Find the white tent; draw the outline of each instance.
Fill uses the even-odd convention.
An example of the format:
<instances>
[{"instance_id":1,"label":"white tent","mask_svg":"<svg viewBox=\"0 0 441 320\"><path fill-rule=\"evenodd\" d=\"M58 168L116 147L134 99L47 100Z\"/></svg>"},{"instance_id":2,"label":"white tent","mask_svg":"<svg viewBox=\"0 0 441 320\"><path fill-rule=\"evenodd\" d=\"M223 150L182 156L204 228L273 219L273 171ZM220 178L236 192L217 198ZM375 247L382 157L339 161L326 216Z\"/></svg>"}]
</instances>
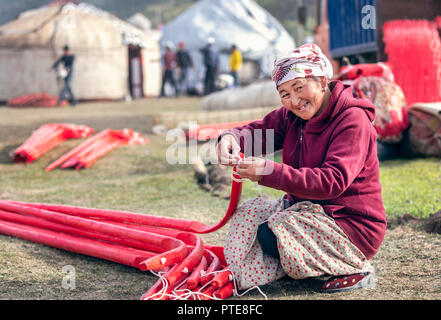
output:
<instances>
[{"instance_id":1,"label":"white tent","mask_svg":"<svg viewBox=\"0 0 441 320\"><path fill-rule=\"evenodd\" d=\"M61 54L63 46L68 45L75 56L74 74L72 84L73 90L77 98L82 100L103 99L120 99L130 95L134 97L149 96L156 96L160 89L160 53L158 39L150 37L141 30L109 13L86 3L75 4L70 2L62 4L56 3L24 12L16 19L0 27L0 98L0 102L25 94L45 92L57 96L59 88L54 73L47 70Z\"/></svg>"},{"instance_id":2,"label":"white tent","mask_svg":"<svg viewBox=\"0 0 441 320\"><path fill-rule=\"evenodd\" d=\"M160 42L162 47L168 42L184 42L194 61L199 79L203 76L204 68L202 64L202 56L199 51L206 43L209 37L215 38L214 48L220 53L220 72L229 72L229 49L234 43L242 53L245 61L254 62L259 68L257 76L269 76L273 67L274 59L278 53L284 53L295 48L295 44L292 38L276 19L252 0L202 0L189 8L176 18L164 26L162 37ZM244 65L244 72L250 72L249 66Z\"/></svg>"}]
</instances>

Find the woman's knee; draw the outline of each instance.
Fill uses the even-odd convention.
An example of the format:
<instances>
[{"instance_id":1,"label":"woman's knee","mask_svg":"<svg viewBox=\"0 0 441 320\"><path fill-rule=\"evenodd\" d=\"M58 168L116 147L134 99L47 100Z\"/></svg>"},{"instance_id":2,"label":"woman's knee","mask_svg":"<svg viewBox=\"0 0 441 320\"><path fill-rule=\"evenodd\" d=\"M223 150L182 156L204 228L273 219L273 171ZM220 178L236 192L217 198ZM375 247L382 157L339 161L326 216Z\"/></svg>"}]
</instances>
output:
<instances>
[{"instance_id":1,"label":"woman's knee","mask_svg":"<svg viewBox=\"0 0 441 320\"><path fill-rule=\"evenodd\" d=\"M258 227L257 234L257 238L262 248L263 252L267 254L272 256L277 259L280 259L280 256L278 250L277 238L268 225L268 222L265 222Z\"/></svg>"}]
</instances>

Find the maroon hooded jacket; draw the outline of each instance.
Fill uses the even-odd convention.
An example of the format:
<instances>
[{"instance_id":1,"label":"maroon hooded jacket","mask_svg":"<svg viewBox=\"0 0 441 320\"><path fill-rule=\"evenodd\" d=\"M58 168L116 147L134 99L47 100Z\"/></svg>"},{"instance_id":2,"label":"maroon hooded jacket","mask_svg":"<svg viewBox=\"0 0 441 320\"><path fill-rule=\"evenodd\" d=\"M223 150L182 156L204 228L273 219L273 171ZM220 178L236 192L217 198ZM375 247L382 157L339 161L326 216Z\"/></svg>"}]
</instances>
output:
<instances>
[{"instance_id":1,"label":"maroon hooded jacket","mask_svg":"<svg viewBox=\"0 0 441 320\"><path fill-rule=\"evenodd\" d=\"M274 110L262 119L228 132L234 135L247 155L246 132L254 133L256 129L263 129L258 143L262 143L262 153L265 153L265 143L266 129L274 129L274 151L282 149L283 164L267 159L265 169L269 174L263 175L258 184L287 192L284 198L292 202L307 201L320 204L328 215L332 217L353 243L363 252L367 259L372 258L379 248L384 238L386 227L386 221L379 179L379 164L376 145L377 135L372 123L375 113L375 107L369 100L353 98L351 87L343 85L340 81L330 82L331 95L328 107L318 116L308 121L302 120L284 107Z\"/></svg>"}]
</instances>

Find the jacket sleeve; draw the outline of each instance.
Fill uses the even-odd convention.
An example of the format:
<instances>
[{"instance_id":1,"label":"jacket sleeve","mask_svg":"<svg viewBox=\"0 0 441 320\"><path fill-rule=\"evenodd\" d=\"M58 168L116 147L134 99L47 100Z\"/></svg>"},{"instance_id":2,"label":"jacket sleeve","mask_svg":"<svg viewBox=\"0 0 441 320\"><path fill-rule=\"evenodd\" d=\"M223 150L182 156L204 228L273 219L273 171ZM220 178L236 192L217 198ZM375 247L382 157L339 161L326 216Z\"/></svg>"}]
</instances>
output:
<instances>
[{"instance_id":1,"label":"jacket sleeve","mask_svg":"<svg viewBox=\"0 0 441 320\"><path fill-rule=\"evenodd\" d=\"M260 179L259 184L269 187L284 191L300 198L315 200L320 200L335 199L345 192L346 190L356 178L364 167L365 161L371 140L373 127L367 117L363 110L356 108L350 108L357 111L347 112L337 126L330 140L327 153L324 162L321 167L313 168L307 168L307 167L296 169L289 165L277 163L268 159L265 166L265 172L270 173L265 175Z\"/></svg>"},{"instance_id":2,"label":"jacket sleeve","mask_svg":"<svg viewBox=\"0 0 441 320\"><path fill-rule=\"evenodd\" d=\"M223 132L221 136L219 136L218 141L226 134L232 134L241 147L241 152L243 152L246 157L251 156L258 156L276 151L282 149L285 136L288 117L286 108L281 107L267 114L263 119L252 122L247 125Z\"/></svg>"},{"instance_id":3,"label":"jacket sleeve","mask_svg":"<svg viewBox=\"0 0 441 320\"><path fill-rule=\"evenodd\" d=\"M62 60L62 57L60 57L60 58L56 60L52 66L52 69L56 69L58 65Z\"/></svg>"}]
</instances>

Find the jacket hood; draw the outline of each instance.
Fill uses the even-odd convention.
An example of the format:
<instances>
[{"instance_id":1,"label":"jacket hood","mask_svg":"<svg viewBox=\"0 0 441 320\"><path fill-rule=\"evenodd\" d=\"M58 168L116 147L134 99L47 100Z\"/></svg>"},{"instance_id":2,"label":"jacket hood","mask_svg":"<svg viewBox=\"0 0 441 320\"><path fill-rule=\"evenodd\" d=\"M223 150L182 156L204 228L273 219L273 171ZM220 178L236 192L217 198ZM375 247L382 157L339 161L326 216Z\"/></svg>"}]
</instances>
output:
<instances>
[{"instance_id":1,"label":"jacket hood","mask_svg":"<svg viewBox=\"0 0 441 320\"><path fill-rule=\"evenodd\" d=\"M345 85L340 81L332 81L329 85L331 92L331 94L328 106L319 116L308 121L307 124L308 129L315 132L321 132L328 126L331 121L337 117L347 109L350 108L355 107L363 109L372 123L375 117L375 107L370 100L366 99L354 98L352 91L352 87L349 85Z\"/></svg>"}]
</instances>

